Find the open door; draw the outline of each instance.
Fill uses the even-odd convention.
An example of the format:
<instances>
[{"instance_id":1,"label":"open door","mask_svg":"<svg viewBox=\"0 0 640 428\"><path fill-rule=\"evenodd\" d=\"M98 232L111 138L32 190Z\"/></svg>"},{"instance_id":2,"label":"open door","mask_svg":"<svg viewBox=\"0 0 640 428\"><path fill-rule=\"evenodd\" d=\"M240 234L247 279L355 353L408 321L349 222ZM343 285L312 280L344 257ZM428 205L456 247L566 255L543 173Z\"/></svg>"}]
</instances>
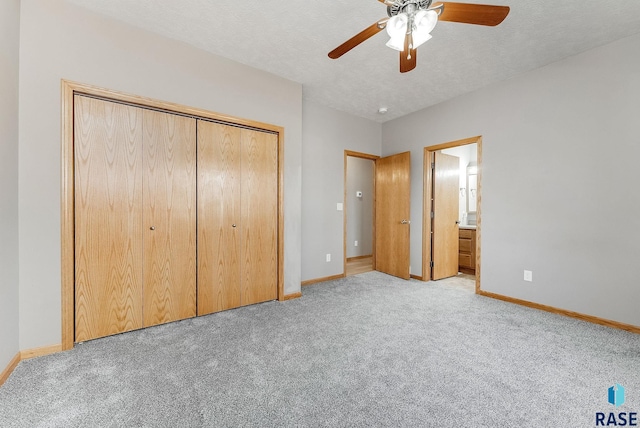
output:
<instances>
[{"instance_id":1,"label":"open door","mask_svg":"<svg viewBox=\"0 0 640 428\"><path fill-rule=\"evenodd\" d=\"M459 223L458 219L459 211L459 181L460 161L458 157L444 154L440 152L435 152L432 162L433 176L432 227L432 279L436 280L454 276L458 274L459 230Z\"/></svg>"},{"instance_id":2,"label":"open door","mask_svg":"<svg viewBox=\"0 0 640 428\"><path fill-rule=\"evenodd\" d=\"M375 208L376 212L375 229L376 241L375 245L376 253L375 270L405 279L410 279L410 220L410 152L405 152L376 160L375 187Z\"/></svg>"}]
</instances>

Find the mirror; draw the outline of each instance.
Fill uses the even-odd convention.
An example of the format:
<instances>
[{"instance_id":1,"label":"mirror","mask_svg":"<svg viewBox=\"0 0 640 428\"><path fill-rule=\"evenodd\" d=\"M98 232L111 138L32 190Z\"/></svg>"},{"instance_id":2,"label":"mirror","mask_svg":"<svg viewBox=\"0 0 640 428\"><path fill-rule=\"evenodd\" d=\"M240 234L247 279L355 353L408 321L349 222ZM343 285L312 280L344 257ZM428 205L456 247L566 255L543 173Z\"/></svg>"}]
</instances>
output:
<instances>
[{"instance_id":1,"label":"mirror","mask_svg":"<svg viewBox=\"0 0 640 428\"><path fill-rule=\"evenodd\" d=\"M477 210L477 162L470 162L467 168L467 190L466 194L467 198L466 209L467 213L475 213Z\"/></svg>"}]
</instances>

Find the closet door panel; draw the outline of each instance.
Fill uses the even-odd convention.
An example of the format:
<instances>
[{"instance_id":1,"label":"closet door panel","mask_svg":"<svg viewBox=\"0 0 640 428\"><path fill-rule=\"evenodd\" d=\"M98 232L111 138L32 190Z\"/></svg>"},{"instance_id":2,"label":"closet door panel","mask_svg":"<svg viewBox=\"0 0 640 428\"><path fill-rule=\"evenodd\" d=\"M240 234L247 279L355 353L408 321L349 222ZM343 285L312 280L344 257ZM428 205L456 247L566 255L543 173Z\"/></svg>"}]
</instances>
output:
<instances>
[{"instance_id":1,"label":"closet door panel","mask_svg":"<svg viewBox=\"0 0 640 428\"><path fill-rule=\"evenodd\" d=\"M198 314L202 315L241 306L240 295L239 238L242 225L240 218L240 177L241 173L240 140L241 128L199 120L198 125Z\"/></svg>"},{"instance_id":2,"label":"closet door panel","mask_svg":"<svg viewBox=\"0 0 640 428\"><path fill-rule=\"evenodd\" d=\"M269 133L242 129L241 134L242 139L241 148L242 165L241 188L241 217L242 231L241 258L242 262L241 275L242 305L257 303L277 299L277 287L278 187L278 149L277 136Z\"/></svg>"},{"instance_id":3,"label":"closet door panel","mask_svg":"<svg viewBox=\"0 0 640 428\"><path fill-rule=\"evenodd\" d=\"M142 167L143 109L81 96L74 96L75 168L75 341L78 342L141 328L143 324L142 313L143 280L142 275L143 256L142 235Z\"/></svg>"},{"instance_id":4,"label":"closet door panel","mask_svg":"<svg viewBox=\"0 0 640 428\"><path fill-rule=\"evenodd\" d=\"M144 224L143 237L144 247L144 295L143 310L145 327L196 316L196 120L168 113L144 110L144 184L143 188Z\"/></svg>"}]
</instances>

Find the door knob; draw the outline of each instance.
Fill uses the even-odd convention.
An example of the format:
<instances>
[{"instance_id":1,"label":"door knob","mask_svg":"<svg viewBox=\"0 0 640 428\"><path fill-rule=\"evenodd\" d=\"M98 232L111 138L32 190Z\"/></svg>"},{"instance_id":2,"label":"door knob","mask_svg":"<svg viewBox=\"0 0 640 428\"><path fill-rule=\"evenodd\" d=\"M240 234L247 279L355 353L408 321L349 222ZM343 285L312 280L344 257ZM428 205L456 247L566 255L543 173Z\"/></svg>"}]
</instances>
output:
<instances>
[{"instance_id":1,"label":"door knob","mask_svg":"<svg viewBox=\"0 0 640 428\"><path fill-rule=\"evenodd\" d=\"M401 224L410 224L410 221L406 220L403 219L401 222Z\"/></svg>"},{"instance_id":2,"label":"door knob","mask_svg":"<svg viewBox=\"0 0 640 428\"><path fill-rule=\"evenodd\" d=\"M236 224L232 224L232 227L235 228L236 228Z\"/></svg>"},{"instance_id":3,"label":"door knob","mask_svg":"<svg viewBox=\"0 0 640 428\"><path fill-rule=\"evenodd\" d=\"M155 226L151 226L150 229L150 230L154 231L152 230L155 230Z\"/></svg>"},{"instance_id":4,"label":"door knob","mask_svg":"<svg viewBox=\"0 0 640 428\"><path fill-rule=\"evenodd\" d=\"M457 220L455 223L455 224L459 225L460 223L461 222Z\"/></svg>"}]
</instances>

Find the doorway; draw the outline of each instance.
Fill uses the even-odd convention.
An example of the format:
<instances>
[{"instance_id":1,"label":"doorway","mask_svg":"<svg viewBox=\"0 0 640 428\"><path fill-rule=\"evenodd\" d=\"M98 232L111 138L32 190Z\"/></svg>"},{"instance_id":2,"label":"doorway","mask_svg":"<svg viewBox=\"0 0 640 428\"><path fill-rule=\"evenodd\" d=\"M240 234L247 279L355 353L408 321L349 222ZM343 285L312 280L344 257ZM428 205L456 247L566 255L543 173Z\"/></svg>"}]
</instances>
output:
<instances>
[{"instance_id":1,"label":"doorway","mask_svg":"<svg viewBox=\"0 0 640 428\"><path fill-rule=\"evenodd\" d=\"M482 158L482 136L454 141L424 148L423 239L423 267L422 272L424 280L439 280L445 278L447 282L473 279L476 294L480 289L481 257L481 206ZM460 165L456 171L455 164Z\"/></svg>"},{"instance_id":2,"label":"doorway","mask_svg":"<svg viewBox=\"0 0 640 428\"><path fill-rule=\"evenodd\" d=\"M345 150L345 187L343 215L344 221L343 232L344 275L347 276L348 243L354 246L355 242L347 242L347 232L349 228L347 221L347 216L350 204L347 192L348 164L349 157L362 158L373 162L373 177L372 240L371 269L404 279L410 279L409 255L410 251L410 152L404 152L383 157ZM358 198L358 189L353 196Z\"/></svg>"},{"instance_id":3,"label":"doorway","mask_svg":"<svg viewBox=\"0 0 640 428\"><path fill-rule=\"evenodd\" d=\"M375 260L375 162L380 157L359 152L345 151L344 214L344 268L345 276L349 276L367 272L374 270Z\"/></svg>"},{"instance_id":4,"label":"doorway","mask_svg":"<svg viewBox=\"0 0 640 428\"><path fill-rule=\"evenodd\" d=\"M376 235L376 251L375 270L404 279L410 279L410 200L411 182L410 178L411 160L410 151L382 157L376 161L376 223L375 227Z\"/></svg>"}]
</instances>

